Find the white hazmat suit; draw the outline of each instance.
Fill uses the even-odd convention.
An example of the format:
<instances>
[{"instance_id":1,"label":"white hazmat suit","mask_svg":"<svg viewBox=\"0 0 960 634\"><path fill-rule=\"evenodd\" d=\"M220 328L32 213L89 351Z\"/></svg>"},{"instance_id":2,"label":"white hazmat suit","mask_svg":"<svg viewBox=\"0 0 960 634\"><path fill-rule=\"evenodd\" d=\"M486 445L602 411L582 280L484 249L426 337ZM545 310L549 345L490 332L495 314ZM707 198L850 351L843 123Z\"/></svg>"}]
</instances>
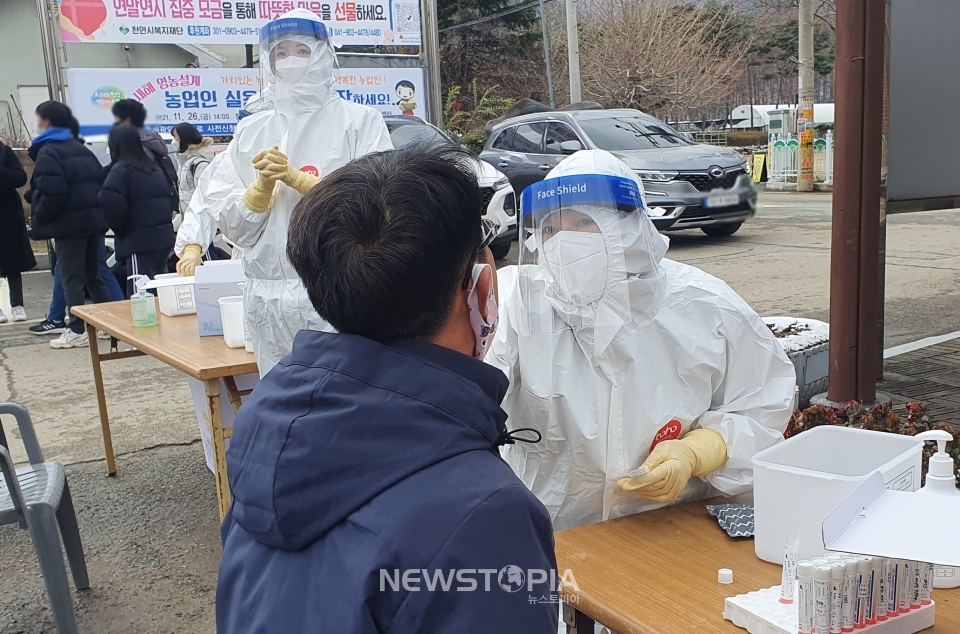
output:
<instances>
[{"instance_id":1,"label":"white hazmat suit","mask_svg":"<svg viewBox=\"0 0 960 634\"><path fill-rule=\"evenodd\" d=\"M242 259L247 280L244 295L247 326L262 376L291 350L294 336L300 329L333 330L315 311L298 276L286 257L287 231L293 208L303 195L285 181L268 182L273 191L263 190L265 211L252 210L244 194L265 182L265 172L254 167L254 158L260 161L264 151L275 147L291 168L321 179L352 160L372 152L394 149L385 123L376 109L341 99L335 89L336 56L325 27L312 12L296 8L261 28L260 60L266 83L273 96L273 107L247 116L238 123L233 141L225 151L216 157L201 179L200 188L191 203L191 209L217 223L226 238L243 250ZM211 233L200 228L196 234L207 237Z\"/></svg>"},{"instance_id":2,"label":"white hazmat suit","mask_svg":"<svg viewBox=\"0 0 960 634\"><path fill-rule=\"evenodd\" d=\"M565 193L582 224L592 226L592 234L557 225L534 212L539 203L525 192L522 212L525 231L520 265L499 271L500 321L487 361L505 372L511 384L503 403L512 427L535 427L543 436L541 443L508 445L502 449L505 460L548 509L557 530L636 513L663 505L618 487L618 481L642 464L659 441L681 438L697 428L718 432L726 446L726 460L720 452L719 468L689 480L677 499L686 502L718 492L732 497L752 489L752 455L780 441L794 406L795 369L758 315L727 284L691 266L663 259L667 243L642 211L642 182L620 161L604 151L581 151L559 163L541 184ZM633 211L616 190L592 203L586 189L608 177L638 193L639 207ZM565 177L588 175L582 184ZM541 198L552 192L540 187Z\"/></svg>"}]
</instances>

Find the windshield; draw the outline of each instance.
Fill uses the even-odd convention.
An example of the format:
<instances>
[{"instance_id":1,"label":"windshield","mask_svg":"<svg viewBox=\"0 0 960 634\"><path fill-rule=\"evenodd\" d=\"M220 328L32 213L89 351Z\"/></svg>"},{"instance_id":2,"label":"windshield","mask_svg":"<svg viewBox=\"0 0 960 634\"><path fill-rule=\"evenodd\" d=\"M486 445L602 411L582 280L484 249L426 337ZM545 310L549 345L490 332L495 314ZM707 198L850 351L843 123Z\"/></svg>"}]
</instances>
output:
<instances>
[{"instance_id":1,"label":"windshield","mask_svg":"<svg viewBox=\"0 0 960 634\"><path fill-rule=\"evenodd\" d=\"M601 118L579 119L580 126L598 148L610 151L623 151L673 147L691 145L692 143L664 123L651 119L636 117L614 117L612 118Z\"/></svg>"},{"instance_id":2,"label":"windshield","mask_svg":"<svg viewBox=\"0 0 960 634\"><path fill-rule=\"evenodd\" d=\"M430 145L445 144L451 143L450 139L448 138L438 129L428 125L408 124L402 124L394 126L390 126L390 131L391 139L395 148L401 148L411 144L417 143Z\"/></svg>"}]
</instances>

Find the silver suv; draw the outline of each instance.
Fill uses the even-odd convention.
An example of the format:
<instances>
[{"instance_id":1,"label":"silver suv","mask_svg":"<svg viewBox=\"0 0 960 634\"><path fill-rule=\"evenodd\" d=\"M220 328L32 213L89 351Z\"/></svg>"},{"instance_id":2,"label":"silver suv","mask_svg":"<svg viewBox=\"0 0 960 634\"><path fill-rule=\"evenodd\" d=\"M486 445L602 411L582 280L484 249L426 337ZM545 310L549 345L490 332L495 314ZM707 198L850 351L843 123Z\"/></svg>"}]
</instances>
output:
<instances>
[{"instance_id":1,"label":"silver suv","mask_svg":"<svg viewBox=\"0 0 960 634\"><path fill-rule=\"evenodd\" d=\"M699 228L709 236L722 237L734 234L745 220L755 216L757 193L749 175L747 162L738 152L724 148L694 143L658 119L633 109L610 110L551 111L525 115L505 120L493 128L481 158L506 174L517 193L541 179L565 157L582 149L605 149L621 159L639 175L644 185L649 216L659 230Z\"/></svg>"}]
</instances>

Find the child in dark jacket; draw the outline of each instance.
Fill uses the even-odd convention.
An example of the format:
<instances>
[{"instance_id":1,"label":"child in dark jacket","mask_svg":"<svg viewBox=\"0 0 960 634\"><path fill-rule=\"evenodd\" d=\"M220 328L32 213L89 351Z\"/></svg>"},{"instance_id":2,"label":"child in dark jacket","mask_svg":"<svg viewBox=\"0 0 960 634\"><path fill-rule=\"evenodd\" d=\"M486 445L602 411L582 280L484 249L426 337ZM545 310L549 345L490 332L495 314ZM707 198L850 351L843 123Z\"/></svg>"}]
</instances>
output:
<instances>
[{"instance_id":1,"label":"child in dark jacket","mask_svg":"<svg viewBox=\"0 0 960 634\"><path fill-rule=\"evenodd\" d=\"M144 150L137 129L127 126L114 126L107 141L113 163L104 170L105 178L98 198L108 224L115 234L115 252L118 260L126 260L128 275L145 275L153 279L158 273L167 273L167 262L175 241L170 204L170 187L166 176ZM132 282L128 284L128 293L132 291Z\"/></svg>"}]
</instances>

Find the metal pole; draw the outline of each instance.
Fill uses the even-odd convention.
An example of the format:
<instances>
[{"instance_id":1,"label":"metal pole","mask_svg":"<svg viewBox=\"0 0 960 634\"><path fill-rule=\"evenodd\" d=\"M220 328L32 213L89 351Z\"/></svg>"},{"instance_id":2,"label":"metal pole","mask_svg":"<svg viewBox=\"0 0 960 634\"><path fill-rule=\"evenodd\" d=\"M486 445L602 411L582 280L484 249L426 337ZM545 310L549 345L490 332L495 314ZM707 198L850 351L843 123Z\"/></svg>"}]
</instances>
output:
<instances>
[{"instance_id":1,"label":"metal pole","mask_svg":"<svg viewBox=\"0 0 960 634\"><path fill-rule=\"evenodd\" d=\"M814 100L815 96L814 83L814 0L799 0L799 31L798 35L799 45L799 116L798 120L799 154L799 165L797 185L797 192L810 192L814 191L813 151Z\"/></svg>"},{"instance_id":2,"label":"metal pole","mask_svg":"<svg viewBox=\"0 0 960 634\"><path fill-rule=\"evenodd\" d=\"M254 68L253 46L252 44L245 44L245 68Z\"/></svg>"},{"instance_id":3,"label":"metal pole","mask_svg":"<svg viewBox=\"0 0 960 634\"><path fill-rule=\"evenodd\" d=\"M57 43L56 35L53 28L52 14L48 0L37 0L37 6L41 35L41 39L49 96L51 100L65 102L63 74Z\"/></svg>"},{"instance_id":4,"label":"metal pole","mask_svg":"<svg viewBox=\"0 0 960 634\"><path fill-rule=\"evenodd\" d=\"M422 18L422 42L421 53L425 76L427 109L427 117L429 122L439 127L444 128L440 74L438 17L437 0L422 0L421 4Z\"/></svg>"},{"instance_id":5,"label":"metal pole","mask_svg":"<svg viewBox=\"0 0 960 634\"><path fill-rule=\"evenodd\" d=\"M877 326L880 210L880 187L884 19L885 3L872 0L848 0L838 4L836 38L836 128L831 258L830 337L830 369L828 398L833 401L857 400L867 402L876 401Z\"/></svg>"},{"instance_id":6,"label":"metal pole","mask_svg":"<svg viewBox=\"0 0 960 634\"><path fill-rule=\"evenodd\" d=\"M539 6L541 21L543 45L545 60L549 98L551 108L556 108L554 90L552 78L551 61L548 39L548 35L545 12L545 5L544 0L539 0Z\"/></svg>"},{"instance_id":7,"label":"metal pole","mask_svg":"<svg viewBox=\"0 0 960 634\"><path fill-rule=\"evenodd\" d=\"M566 0L566 14L567 36L570 94L570 104L582 101L580 74L580 64L578 34L577 0Z\"/></svg>"}]
</instances>

